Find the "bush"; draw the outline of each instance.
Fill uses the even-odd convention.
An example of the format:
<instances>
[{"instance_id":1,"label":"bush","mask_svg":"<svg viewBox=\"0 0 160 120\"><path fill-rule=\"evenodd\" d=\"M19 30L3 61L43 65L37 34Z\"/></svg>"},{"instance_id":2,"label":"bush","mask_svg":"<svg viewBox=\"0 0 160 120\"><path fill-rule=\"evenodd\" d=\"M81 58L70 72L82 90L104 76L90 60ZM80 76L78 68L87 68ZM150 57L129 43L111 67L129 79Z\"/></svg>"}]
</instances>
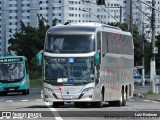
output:
<instances>
[{"instance_id":1,"label":"bush","mask_svg":"<svg viewBox=\"0 0 160 120\"><path fill-rule=\"evenodd\" d=\"M30 70L29 72L29 76L31 80L35 79L42 78L42 73L38 71L34 71Z\"/></svg>"}]
</instances>

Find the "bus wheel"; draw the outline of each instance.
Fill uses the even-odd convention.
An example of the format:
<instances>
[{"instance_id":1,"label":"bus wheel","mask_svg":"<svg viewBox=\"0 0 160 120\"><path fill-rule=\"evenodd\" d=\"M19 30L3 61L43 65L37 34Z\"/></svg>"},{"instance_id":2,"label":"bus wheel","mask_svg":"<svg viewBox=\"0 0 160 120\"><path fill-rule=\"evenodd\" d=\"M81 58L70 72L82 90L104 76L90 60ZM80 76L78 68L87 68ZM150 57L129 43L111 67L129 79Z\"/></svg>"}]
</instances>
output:
<instances>
[{"instance_id":1,"label":"bus wheel","mask_svg":"<svg viewBox=\"0 0 160 120\"><path fill-rule=\"evenodd\" d=\"M1 93L0 91L0 96L4 96L7 95L7 92L3 91Z\"/></svg>"},{"instance_id":2,"label":"bus wheel","mask_svg":"<svg viewBox=\"0 0 160 120\"><path fill-rule=\"evenodd\" d=\"M126 104L126 102L127 96L125 91L123 91L122 94L122 106L125 106Z\"/></svg>"},{"instance_id":3,"label":"bus wheel","mask_svg":"<svg viewBox=\"0 0 160 120\"><path fill-rule=\"evenodd\" d=\"M117 101L117 106L125 106L126 104L126 94L123 90L121 93L121 100Z\"/></svg>"},{"instance_id":4,"label":"bus wheel","mask_svg":"<svg viewBox=\"0 0 160 120\"><path fill-rule=\"evenodd\" d=\"M22 90L22 95L27 95L27 90Z\"/></svg>"},{"instance_id":5,"label":"bus wheel","mask_svg":"<svg viewBox=\"0 0 160 120\"><path fill-rule=\"evenodd\" d=\"M29 89L27 89L27 94L29 94Z\"/></svg>"},{"instance_id":6,"label":"bus wheel","mask_svg":"<svg viewBox=\"0 0 160 120\"><path fill-rule=\"evenodd\" d=\"M102 107L103 105L103 103L104 97L102 93L101 96L100 102L97 102L93 103L93 107L98 108Z\"/></svg>"}]
</instances>

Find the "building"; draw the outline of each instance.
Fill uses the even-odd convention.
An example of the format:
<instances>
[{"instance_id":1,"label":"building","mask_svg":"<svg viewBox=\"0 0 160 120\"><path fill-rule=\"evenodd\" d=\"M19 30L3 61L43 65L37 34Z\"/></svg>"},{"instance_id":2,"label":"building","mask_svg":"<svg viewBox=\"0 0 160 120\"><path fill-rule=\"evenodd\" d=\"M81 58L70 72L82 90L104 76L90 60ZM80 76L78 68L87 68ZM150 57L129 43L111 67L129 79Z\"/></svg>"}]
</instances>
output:
<instances>
[{"instance_id":1,"label":"building","mask_svg":"<svg viewBox=\"0 0 160 120\"><path fill-rule=\"evenodd\" d=\"M20 23L18 23L22 20L26 25L28 24L32 26L37 26L37 7L38 7L36 2L34 1L36 0L0 0L0 33L1 33L0 40L0 55L4 55L8 52L7 51L9 45L8 42L9 38L13 37L13 34L17 31L18 31L20 27Z\"/></svg>"},{"instance_id":2,"label":"building","mask_svg":"<svg viewBox=\"0 0 160 120\"><path fill-rule=\"evenodd\" d=\"M62 24L66 23L67 22L73 23L74 22L89 22L93 21L106 23L111 22L119 22L120 17L120 6L123 6L123 0L113 0L115 1L111 3L107 0L106 1L106 5L108 5L107 7L103 6L97 6L96 4L96 0L95 1L91 0L40 0L39 3L40 11L40 15L44 17L47 21L50 26L52 24L52 20L55 18L59 19ZM111 16L112 14L112 18ZM113 8L114 7L116 8Z\"/></svg>"},{"instance_id":3,"label":"building","mask_svg":"<svg viewBox=\"0 0 160 120\"><path fill-rule=\"evenodd\" d=\"M46 24L48 24L52 27L52 23L55 18L59 20L60 21L58 22L63 24L67 22L73 23L74 22L93 22L91 21L104 23L113 22L124 22L128 23L129 21L129 10L130 12L129 3L130 5L129 0L105 0L106 5L104 6L105 5L100 6L96 5L96 0L0 0L0 35L1 33L0 40L0 55L3 55L7 53L8 46L9 46L8 42L9 38L13 37L13 34L20 29L20 25L19 21L22 20L26 25L30 25L34 27L38 27L38 23L37 14L38 14L46 19ZM138 8L143 9L141 10L145 11L148 16L151 16L151 11L149 7L143 4L137 0L133 0L133 1L138 7L137 9L137 7L133 5L133 23L138 26L138 27L140 31L141 32L145 31L146 38L150 40L151 36L151 29L150 20L145 16L142 13ZM160 13L156 12L156 34L160 34L159 32L160 30ZM160 10L160 0L156 0L156 8ZM151 4L151 0L145 0L146 3ZM119 7L122 6L122 9Z\"/></svg>"},{"instance_id":4,"label":"building","mask_svg":"<svg viewBox=\"0 0 160 120\"><path fill-rule=\"evenodd\" d=\"M1 19L0 26L0 30L1 34L0 41L0 55L3 55L7 53L8 46L9 46L8 42L9 38L13 37L13 34L20 29L20 25L19 21L22 20L26 25L30 25L34 27L38 26L37 15L38 14L46 19L46 23L52 26L52 21L56 18L58 19L60 23L64 24L66 22L71 22L69 23L78 22L89 22L93 21L106 23L111 22L119 22L120 18L120 7L118 6L123 6L123 0L115 0L112 2L106 0L106 6L108 7L97 6L96 4L96 0L95 1L91 0L87 0L88 2L85 0L0 0L0 21Z\"/></svg>"},{"instance_id":5,"label":"building","mask_svg":"<svg viewBox=\"0 0 160 120\"><path fill-rule=\"evenodd\" d=\"M139 28L139 32L142 33L144 33L145 37L148 41L151 41L152 33L151 22L152 12L152 8L146 5L147 3L148 5L152 6L152 0L133 0L133 5L132 3L133 9L133 24L137 26ZM129 24L130 16L129 18L130 14L130 0L124 0L124 6L126 9L125 8L124 22L128 22ZM156 22L155 21L156 31L156 35L159 35L160 33L160 12L157 12L156 10L156 14L155 18ZM156 9L160 11L160 0L155 0L156 4L155 5ZM146 4L144 4L145 2Z\"/></svg>"}]
</instances>

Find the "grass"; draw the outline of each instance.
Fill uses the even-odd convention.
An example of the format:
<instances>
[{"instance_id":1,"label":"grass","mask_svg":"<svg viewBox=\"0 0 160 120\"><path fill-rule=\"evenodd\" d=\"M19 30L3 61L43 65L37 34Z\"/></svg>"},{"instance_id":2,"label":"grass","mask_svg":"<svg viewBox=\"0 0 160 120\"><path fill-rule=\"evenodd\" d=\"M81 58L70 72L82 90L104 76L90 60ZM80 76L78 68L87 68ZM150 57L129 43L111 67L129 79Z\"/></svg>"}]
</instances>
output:
<instances>
[{"instance_id":1,"label":"grass","mask_svg":"<svg viewBox=\"0 0 160 120\"><path fill-rule=\"evenodd\" d=\"M42 88L43 86L42 78L37 78L39 79L30 79L30 88Z\"/></svg>"},{"instance_id":2,"label":"grass","mask_svg":"<svg viewBox=\"0 0 160 120\"><path fill-rule=\"evenodd\" d=\"M143 94L144 98L144 99L153 100L160 100L160 94L150 93L145 93L147 94Z\"/></svg>"}]
</instances>

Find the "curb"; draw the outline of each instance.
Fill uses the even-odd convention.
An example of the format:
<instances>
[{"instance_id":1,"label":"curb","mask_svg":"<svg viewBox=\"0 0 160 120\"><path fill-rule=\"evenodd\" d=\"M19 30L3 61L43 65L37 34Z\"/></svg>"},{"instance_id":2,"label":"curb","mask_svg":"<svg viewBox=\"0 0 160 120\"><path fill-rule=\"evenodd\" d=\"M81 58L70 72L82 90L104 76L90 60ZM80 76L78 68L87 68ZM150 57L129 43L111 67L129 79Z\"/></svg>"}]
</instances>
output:
<instances>
[{"instance_id":1,"label":"curb","mask_svg":"<svg viewBox=\"0 0 160 120\"><path fill-rule=\"evenodd\" d=\"M160 99L145 99L143 94L139 93L137 94L133 94L133 96L141 98L145 100L156 101L160 102Z\"/></svg>"}]
</instances>

